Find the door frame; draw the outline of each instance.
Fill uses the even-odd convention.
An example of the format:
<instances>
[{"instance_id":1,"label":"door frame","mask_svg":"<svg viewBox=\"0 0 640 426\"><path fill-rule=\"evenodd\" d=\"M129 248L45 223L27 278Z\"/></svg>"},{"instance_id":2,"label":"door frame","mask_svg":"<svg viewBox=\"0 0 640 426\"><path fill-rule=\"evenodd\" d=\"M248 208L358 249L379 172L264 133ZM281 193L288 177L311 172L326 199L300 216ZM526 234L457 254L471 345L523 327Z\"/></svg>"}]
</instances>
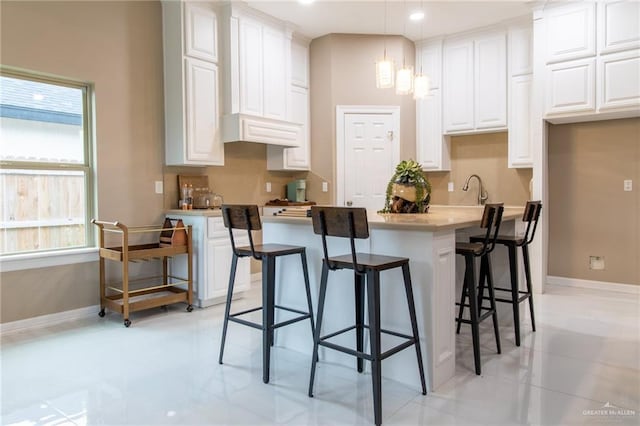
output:
<instances>
[{"instance_id":1,"label":"door frame","mask_svg":"<svg viewBox=\"0 0 640 426\"><path fill-rule=\"evenodd\" d=\"M393 164L398 164L400 160L400 143L401 139L400 116L400 106L368 105L336 105L336 205L343 206L345 201L344 184L345 174L344 170L345 164L345 116L348 114L391 114L393 124L397 131L394 137L394 142L392 152Z\"/></svg>"}]
</instances>

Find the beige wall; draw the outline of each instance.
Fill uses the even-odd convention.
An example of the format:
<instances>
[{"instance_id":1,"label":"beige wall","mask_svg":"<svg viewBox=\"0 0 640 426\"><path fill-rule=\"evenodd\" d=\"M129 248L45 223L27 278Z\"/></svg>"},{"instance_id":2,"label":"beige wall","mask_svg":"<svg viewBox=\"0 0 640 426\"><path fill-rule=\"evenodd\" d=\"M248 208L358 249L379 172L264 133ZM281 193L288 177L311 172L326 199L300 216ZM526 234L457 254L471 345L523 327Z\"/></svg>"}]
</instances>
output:
<instances>
[{"instance_id":1,"label":"beige wall","mask_svg":"<svg viewBox=\"0 0 640 426\"><path fill-rule=\"evenodd\" d=\"M552 276L640 285L640 135L640 118L549 126L548 147L549 177L549 245L548 274ZM589 259L592 255L605 257L605 270L589 270ZM633 180L633 192L623 192L623 182L626 178Z\"/></svg>"},{"instance_id":2,"label":"beige wall","mask_svg":"<svg viewBox=\"0 0 640 426\"><path fill-rule=\"evenodd\" d=\"M508 159L507 132L451 137L451 170L447 172L428 172L427 176L432 184L432 204L465 205L473 205L477 203L478 183L475 178L470 181L468 191L461 191L467 178L472 174L477 174L482 180L484 189L488 192L488 202L502 202L506 205L523 205L530 199L529 184L532 177L532 168L512 169L508 168ZM448 192L448 182L454 182L454 192Z\"/></svg>"},{"instance_id":3,"label":"beige wall","mask_svg":"<svg viewBox=\"0 0 640 426\"><path fill-rule=\"evenodd\" d=\"M331 34L312 41L310 48L311 90L311 146L312 172L309 178L312 182L323 179L330 183L331 192L318 194L317 201L324 203L335 203L335 177L336 151L335 147L336 123L335 117L337 105L371 105L400 106L401 132L401 159L415 158L415 102L411 95L397 96L392 89L377 89L375 83L375 62L383 53L385 37L373 35ZM415 45L408 39L398 36L387 36L386 43L388 56L395 59L396 64L401 64L405 54L406 65L414 65Z\"/></svg>"}]
</instances>

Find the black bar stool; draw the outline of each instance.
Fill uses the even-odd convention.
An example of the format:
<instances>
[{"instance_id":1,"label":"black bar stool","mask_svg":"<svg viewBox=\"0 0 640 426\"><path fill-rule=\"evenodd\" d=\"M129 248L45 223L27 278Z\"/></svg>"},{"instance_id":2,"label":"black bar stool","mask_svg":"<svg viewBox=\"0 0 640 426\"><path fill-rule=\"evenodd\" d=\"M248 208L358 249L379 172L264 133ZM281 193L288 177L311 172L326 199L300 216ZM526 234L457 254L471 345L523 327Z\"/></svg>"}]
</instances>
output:
<instances>
[{"instance_id":1,"label":"black bar stool","mask_svg":"<svg viewBox=\"0 0 640 426\"><path fill-rule=\"evenodd\" d=\"M382 417L381 376L381 361L386 358L410 346L415 345L423 396L427 394L409 267L409 259L365 253L356 253L354 239L366 239L370 236L365 208L323 207L313 206L311 209L314 233L321 235L324 253L316 328L309 388L309 396L313 398L313 386L319 346L327 347L357 357L357 372L363 372L363 360L370 360L372 368L372 375L375 424L380 426ZM334 271L340 269L350 269L354 271L355 285L355 311L356 325L320 337L329 270ZM402 268L402 272L412 328L412 335L407 335L392 331L381 329L380 312L380 272L393 268ZM326 236L350 238L351 254L332 257L328 256ZM328 339L355 329L356 333L356 350L329 342ZM381 352L381 333L387 333L407 340L385 352ZM364 353L364 337L363 332L365 328L369 329L371 354ZM364 325L365 287L365 276L369 319L369 325Z\"/></svg>"},{"instance_id":2,"label":"black bar stool","mask_svg":"<svg viewBox=\"0 0 640 426\"><path fill-rule=\"evenodd\" d=\"M480 348L479 337L479 323L491 316L493 320L494 331L497 349L497 353L501 354L501 349L492 273L490 254L494 249L496 239L498 235L504 209L502 202L497 204L486 204L484 210L480 225L486 232L480 242L471 242L467 243L461 242L456 242L456 253L465 257L465 274L460 304L456 303L460 307L457 319L457 331L458 335L462 323L471 324L474 355L475 371L477 375L481 374ZM475 272L475 260L478 256L480 260L480 266L479 289L476 289ZM490 306L487 308L483 306L483 295L485 283L488 289ZM464 307L470 307L470 319L463 319ZM464 303L468 297L469 303Z\"/></svg>"},{"instance_id":3,"label":"black bar stool","mask_svg":"<svg viewBox=\"0 0 640 426\"><path fill-rule=\"evenodd\" d=\"M261 223L257 205L222 205L222 214L224 222L229 232L233 253L225 311L222 338L218 363L222 364L228 322L231 321L262 330L263 336L263 383L269 383L270 349L274 342L274 329L281 327L309 318L313 337L315 328L314 323L305 247L275 244L254 245L251 231L261 230ZM299 254L301 258L308 308L308 312L281 306L275 305L275 273L276 257ZM255 308L231 314L230 310L238 258L249 256L262 261L262 306ZM240 229L247 230L250 246L236 247L233 233L233 229ZM300 316L278 323L274 323L275 308L281 309L295 313ZM258 324L238 317L262 309L262 323Z\"/></svg>"},{"instance_id":4,"label":"black bar stool","mask_svg":"<svg viewBox=\"0 0 640 426\"><path fill-rule=\"evenodd\" d=\"M520 345L521 340L519 304L528 298L532 325L532 330L536 332L533 301L531 277L529 259L528 246L533 240L535 233L542 206L540 201L528 201L526 205L522 220L527 223L524 236L520 237L509 235L497 235L496 244L505 245L508 249L511 288L505 288L495 287L495 290L511 293L511 298L507 299L503 298L496 298L496 302L511 303L513 311L516 347ZM522 251L525 274L526 290L520 291L518 281L517 247L521 247ZM481 241L482 236L475 236L470 239L476 242Z\"/></svg>"}]
</instances>

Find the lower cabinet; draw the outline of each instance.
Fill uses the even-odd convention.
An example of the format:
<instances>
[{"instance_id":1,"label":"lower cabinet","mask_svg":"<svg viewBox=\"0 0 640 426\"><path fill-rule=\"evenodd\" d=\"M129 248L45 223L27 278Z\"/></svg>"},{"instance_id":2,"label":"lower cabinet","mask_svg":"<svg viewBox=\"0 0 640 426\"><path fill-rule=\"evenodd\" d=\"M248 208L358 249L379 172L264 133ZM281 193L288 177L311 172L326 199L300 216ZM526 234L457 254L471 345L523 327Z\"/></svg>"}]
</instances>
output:
<instances>
[{"instance_id":1,"label":"lower cabinet","mask_svg":"<svg viewBox=\"0 0 640 426\"><path fill-rule=\"evenodd\" d=\"M217 216L168 214L167 217L182 219L185 225L193 225L193 251L194 291L198 306L205 307L220 303L224 303L226 298L232 257L232 250L228 232L223 223L222 217ZM234 296L250 289L250 257L239 259L235 281ZM249 242L245 232L234 232L236 244L240 246L248 245ZM186 264L176 262L173 266L177 272L186 268Z\"/></svg>"}]
</instances>

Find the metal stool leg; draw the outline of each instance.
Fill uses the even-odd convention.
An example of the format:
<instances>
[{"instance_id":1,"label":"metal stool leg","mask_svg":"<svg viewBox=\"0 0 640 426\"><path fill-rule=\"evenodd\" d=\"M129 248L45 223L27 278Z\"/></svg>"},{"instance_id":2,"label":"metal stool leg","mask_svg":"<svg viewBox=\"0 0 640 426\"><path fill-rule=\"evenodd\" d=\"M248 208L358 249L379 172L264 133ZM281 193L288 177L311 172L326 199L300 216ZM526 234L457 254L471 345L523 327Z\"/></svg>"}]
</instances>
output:
<instances>
[{"instance_id":1,"label":"metal stool leg","mask_svg":"<svg viewBox=\"0 0 640 426\"><path fill-rule=\"evenodd\" d=\"M273 341L274 307L275 303L274 298L275 276L275 257L269 257L262 258L262 300L263 304L262 313L263 353L263 383L269 383L270 369L270 352Z\"/></svg>"},{"instance_id":2,"label":"metal stool leg","mask_svg":"<svg viewBox=\"0 0 640 426\"><path fill-rule=\"evenodd\" d=\"M535 323L534 309L533 304L533 294L531 280L530 265L529 261L528 246L525 244L522 248L524 265L526 282L529 300L530 315L531 317L532 329L535 333L536 330Z\"/></svg>"},{"instance_id":3,"label":"metal stool leg","mask_svg":"<svg viewBox=\"0 0 640 426\"><path fill-rule=\"evenodd\" d=\"M518 269L517 264L517 257L516 246L513 244L509 244L508 247L509 265L510 271L511 293L512 304L514 325L515 339L516 346L520 346L521 337L520 328L519 301Z\"/></svg>"},{"instance_id":4,"label":"metal stool leg","mask_svg":"<svg viewBox=\"0 0 640 426\"><path fill-rule=\"evenodd\" d=\"M380 299L379 276L379 271L370 271L366 274L369 318L370 343L371 349L371 361L374 409L374 419L376 426L381 425L382 409L381 365L381 361L380 357L381 353L380 313Z\"/></svg>"},{"instance_id":5,"label":"metal stool leg","mask_svg":"<svg viewBox=\"0 0 640 426\"><path fill-rule=\"evenodd\" d=\"M492 317L497 350L497 354L501 354L501 345L499 331L497 311L494 289L493 281L493 277L491 263L489 254L484 255L481 260L485 263L485 272L490 301L490 307L493 312Z\"/></svg>"},{"instance_id":6,"label":"metal stool leg","mask_svg":"<svg viewBox=\"0 0 640 426\"><path fill-rule=\"evenodd\" d=\"M355 314L356 336L356 350L359 352L363 352L364 348L364 311L365 295L364 280L365 276L354 271L355 289ZM361 373L363 370L363 359L359 357L356 357L357 363L357 371Z\"/></svg>"},{"instance_id":7,"label":"metal stool leg","mask_svg":"<svg viewBox=\"0 0 640 426\"><path fill-rule=\"evenodd\" d=\"M309 278L307 261L306 256L306 251L304 250L300 253L304 279L305 285L306 296L311 327L312 339L315 334L315 327L313 314L311 294Z\"/></svg>"},{"instance_id":8,"label":"metal stool leg","mask_svg":"<svg viewBox=\"0 0 640 426\"><path fill-rule=\"evenodd\" d=\"M232 259L232 263L230 271L230 275L227 295L226 302L222 336L218 363L223 364L223 356L229 319L230 309L232 301L232 297L235 278L238 259L238 257L234 252Z\"/></svg>"},{"instance_id":9,"label":"metal stool leg","mask_svg":"<svg viewBox=\"0 0 640 426\"><path fill-rule=\"evenodd\" d=\"M480 346L479 339L479 316L477 302L475 278L475 264L473 256L465 256L466 269L465 274L466 286L468 290L469 294L468 298L470 307L470 321L472 332L472 336L474 356L475 371L477 375L481 374Z\"/></svg>"},{"instance_id":10,"label":"metal stool leg","mask_svg":"<svg viewBox=\"0 0 640 426\"><path fill-rule=\"evenodd\" d=\"M427 394L426 384L423 365L417 321L410 274L409 265L406 264L402 266L403 278L407 300L409 311L412 328L414 343L416 350L417 359L423 395Z\"/></svg>"},{"instance_id":11,"label":"metal stool leg","mask_svg":"<svg viewBox=\"0 0 640 426\"><path fill-rule=\"evenodd\" d=\"M329 270L326 261L323 261L318 306L317 320L315 325L314 344L312 359L312 363L310 375L310 380L308 392L308 397L313 397L313 389L316 366L318 359L318 351L323 314L327 286L328 272Z\"/></svg>"},{"instance_id":12,"label":"metal stool leg","mask_svg":"<svg viewBox=\"0 0 640 426\"><path fill-rule=\"evenodd\" d=\"M460 333L464 309L464 305L467 295L468 290L467 288L468 276L467 278L468 271L465 267L465 275L463 280L462 293L461 295L459 313L457 319L457 323L456 334Z\"/></svg>"}]
</instances>

